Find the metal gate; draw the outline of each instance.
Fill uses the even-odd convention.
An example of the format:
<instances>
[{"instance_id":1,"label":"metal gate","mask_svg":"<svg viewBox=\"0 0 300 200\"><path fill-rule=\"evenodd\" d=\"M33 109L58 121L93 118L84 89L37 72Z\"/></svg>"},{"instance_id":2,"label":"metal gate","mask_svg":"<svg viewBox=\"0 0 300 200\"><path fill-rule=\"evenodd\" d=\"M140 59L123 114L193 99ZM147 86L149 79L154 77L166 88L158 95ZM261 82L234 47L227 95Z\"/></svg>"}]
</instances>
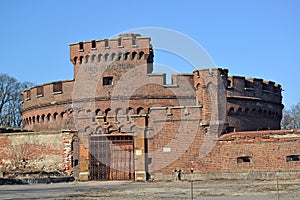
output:
<instances>
[{"instance_id":1,"label":"metal gate","mask_svg":"<svg viewBox=\"0 0 300 200\"><path fill-rule=\"evenodd\" d=\"M133 152L133 136L105 136L93 135L90 139L90 178L93 180L130 180L134 179Z\"/></svg>"}]
</instances>

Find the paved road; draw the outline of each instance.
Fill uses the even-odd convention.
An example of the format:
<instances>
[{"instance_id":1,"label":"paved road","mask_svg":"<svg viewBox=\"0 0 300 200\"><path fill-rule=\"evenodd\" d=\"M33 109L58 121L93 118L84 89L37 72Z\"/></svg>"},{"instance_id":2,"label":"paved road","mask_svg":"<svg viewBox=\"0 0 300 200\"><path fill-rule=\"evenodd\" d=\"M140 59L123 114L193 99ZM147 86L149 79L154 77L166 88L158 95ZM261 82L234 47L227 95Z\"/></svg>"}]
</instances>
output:
<instances>
[{"instance_id":1,"label":"paved road","mask_svg":"<svg viewBox=\"0 0 300 200\"><path fill-rule=\"evenodd\" d=\"M111 182L76 182L68 183L46 184L20 185L4 185L0 186L0 199L57 199L79 200L80 199L107 199L116 200L143 199L147 200L176 199L191 199L191 182L151 182L145 183L137 182L113 181ZM203 182L193 182L193 196L195 200L249 200L277 200L277 187L276 182L269 182L254 181L250 182L244 181L207 181ZM300 200L300 181L293 181L291 182L280 182L279 187L279 195L280 199L289 200Z\"/></svg>"}]
</instances>

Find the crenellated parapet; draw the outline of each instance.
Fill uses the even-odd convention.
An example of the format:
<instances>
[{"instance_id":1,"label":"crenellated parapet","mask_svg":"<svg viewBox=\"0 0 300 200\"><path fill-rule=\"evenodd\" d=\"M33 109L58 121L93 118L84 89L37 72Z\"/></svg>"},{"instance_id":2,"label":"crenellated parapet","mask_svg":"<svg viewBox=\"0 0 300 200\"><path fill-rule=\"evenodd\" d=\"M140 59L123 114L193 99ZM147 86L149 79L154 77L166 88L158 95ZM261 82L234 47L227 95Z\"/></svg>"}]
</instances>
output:
<instances>
[{"instance_id":1,"label":"crenellated parapet","mask_svg":"<svg viewBox=\"0 0 300 200\"><path fill-rule=\"evenodd\" d=\"M281 92L282 90L281 85L275 83L275 82L271 81L267 81L262 79L254 78L247 78L239 76L230 76L232 77L228 77L227 96L230 97L241 97L258 98L264 101L267 101L275 103L281 104L281 98L282 100Z\"/></svg>"},{"instance_id":2,"label":"crenellated parapet","mask_svg":"<svg viewBox=\"0 0 300 200\"><path fill-rule=\"evenodd\" d=\"M109 66L112 62L116 62L120 63L123 68L126 64L124 63L133 63L141 65L142 64L153 63L153 52L149 37L142 37L140 34L120 34L118 38L113 38L98 40L94 40L70 44L70 59L74 66L74 76L75 78L80 67L82 64L95 66L98 65ZM153 65L148 65L147 68L148 73L151 73L153 69Z\"/></svg>"},{"instance_id":3,"label":"crenellated parapet","mask_svg":"<svg viewBox=\"0 0 300 200\"><path fill-rule=\"evenodd\" d=\"M23 113L26 113L27 110L33 109L36 107L44 106L49 105L57 105L69 103L72 101L73 83L75 82L72 80L68 80L64 81L58 81L45 84L36 86L24 91L22 94L23 104Z\"/></svg>"},{"instance_id":4,"label":"crenellated parapet","mask_svg":"<svg viewBox=\"0 0 300 200\"><path fill-rule=\"evenodd\" d=\"M200 70L194 71L194 86L196 89L196 101L199 105L203 105L203 119L209 124L213 112L218 113L220 118L225 119L228 126L228 132L235 131L257 130L274 129L280 129L280 122L282 115L283 106L281 102L282 98L281 93L282 89L280 85L274 82L256 78L247 78L239 76L228 76L228 69L204 69ZM209 90L211 84L217 85L215 91ZM220 116L222 112L227 116ZM218 94L216 99L213 94ZM215 105L212 104L216 101ZM225 94L221 91L225 91Z\"/></svg>"}]
</instances>

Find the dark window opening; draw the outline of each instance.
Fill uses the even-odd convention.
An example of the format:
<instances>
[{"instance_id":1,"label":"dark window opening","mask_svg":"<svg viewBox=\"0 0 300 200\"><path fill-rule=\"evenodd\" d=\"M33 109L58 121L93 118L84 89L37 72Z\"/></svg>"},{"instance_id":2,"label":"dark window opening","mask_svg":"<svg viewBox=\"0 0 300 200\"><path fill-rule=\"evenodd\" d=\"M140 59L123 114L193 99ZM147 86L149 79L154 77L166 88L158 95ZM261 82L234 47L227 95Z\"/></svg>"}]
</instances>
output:
<instances>
[{"instance_id":1,"label":"dark window opening","mask_svg":"<svg viewBox=\"0 0 300 200\"><path fill-rule=\"evenodd\" d=\"M107 61L109 54L105 54L104 59L106 61Z\"/></svg>"},{"instance_id":2,"label":"dark window opening","mask_svg":"<svg viewBox=\"0 0 300 200\"><path fill-rule=\"evenodd\" d=\"M76 64L78 59L78 57L74 57L74 64Z\"/></svg>"},{"instance_id":3,"label":"dark window opening","mask_svg":"<svg viewBox=\"0 0 300 200\"><path fill-rule=\"evenodd\" d=\"M118 46L121 47L122 47L122 38L118 38Z\"/></svg>"},{"instance_id":4,"label":"dark window opening","mask_svg":"<svg viewBox=\"0 0 300 200\"><path fill-rule=\"evenodd\" d=\"M299 162L300 160L300 155L288 155L290 156L286 156L286 162Z\"/></svg>"},{"instance_id":5,"label":"dark window opening","mask_svg":"<svg viewBox=\"0 0 300 200\"><path fill-rule=\"evenodd\" d=\"M114 53L112 53L111 56L111 61L115 60L114 59L116 54Z\"/></svg>"},{"instance_id":6,"label":"dark window opening","mask_svg":"<svg viewBox=\"0 0 300 200\"><path fill-rule=\"evenodd\" d=\"M131 60L134 60L137 54L136 52L132 52L132 55Z\"/></svg>"},{"instance_id":7,"label":"dark window opening","mask_svg":"<svg viewBox=\"0 0 300 200\"><path fill-rule=\"evenodd\" d=\"M127 60L128 58L129 52L126 52L124 55L124 60Z\"/></svg>"},{"instance_id":8,"label":"dark window opening","mask_svg":"<svg viewBox=\"0 0 300 200\"><path fill-rule=\"evenodd\" d=\"M113 85L113 77L103 77L103 83L104 87L106 85Z\"/></svg>"},{"instance_id":9,"label":"dark window opening","mask_svg":"<svg viewBox=\"0 0 300 200\"><path fill-rule=\"evenodd\" d=\"M83 56L80 56L79 61L80 64L82 64L83 58Z\"/></svg>"},{"instance_id":10,"label":"dark window opening","mask_svg":"<svg viewBox=\"0 0 300 200\"><path fill-rule=\"evenodd\" d=\"M51 117L51 114L48 114L47 117L47 121L50 121Z\"/></svg>"},{"instance_id":11,"label":"dark window opening","mask_svg":"<svg viewBox=\"0 0 300 200\"><path fill-rule=\"evenodd\" d=\"M80 160L76 159L73 161L73 167L78 166L79 165L79 161Z\"/></svg>"},{"instance_id":12,"label":"dark window opening","mask_svg":"<svg viewBox=\"0 0 300 200\"><path fill-rule=\"evenodd\" d=\"M91 59L91 63L93 63L95 59L96 55L92 55Z\"/></svg>"},{"instance_id":13,"label":"dark window opening","mask_svg":"<svg viewBox=\"0 0 300 200\"><path fill-rule=\"evenodd\" d=\"M136 36L132 37L132 45L137 45L136 41L136 37L134 37Z\"/></svg>"},{"instance_id":14,"label":"dark window opening","mask_svg":"<svg viewBox=\"0 0 300 200\"><path fill-rule=\"evenodd\" d=\"M122 56L122 53L119 53L117 57L117 60L121 60Z\"/></svg>"},{"instance_id":15,"label":"dark window opening","mask_svg":"<svg viewBox=\"0 0 300 200\"><path fill-rule=\"evenodd\" d=\"M243 157L238 157L237 159L237 163L248 163L252 162L252 158L248 156L241 156Z\"/></svg>"},{"instance_id":16,"label":"dark window opening","mask_svg":"<svg viewBox=\"0 0 300 200\"><path fill-rule=\"evenodd\" d=\"M31 99L31 90L28 90L26 93L26 99L29 100Z\"/></svg>"},{"instance_id":17,"label":"dark window opening","mask_svg":"<svg viewBox=\"0 0 300 200\"><path fill-rule=\"evenodd\" d=\"M62 82L57 82L53 84L53 93L61 93L62 91Z\"/></svg>"},{"instance_id":18,"label":"dark window opening","mask_svg":"<svg viewBox=\"0 0 300 200\"><path fill-rule=\"evenodd\" d=\"M44 94L43 87L44 86L40 86L38 87L37 88L37 96L39 97L44 95L43 92Z\"/></svg>"},{"instance_id":19,"label":"dark window opening","mask_svg":"<svg viewBox=\"0 0 300 200\"><path fill-rule=\"evenodd\" d=\"M41 120L44 121L45 120L45 116L44 113L41 117Z\"/></svg>"},{"instance_id":20,"label":"dark window opening","mask_svg":"<svg viewBox=\"0 0 300 200\"><path fill-rule=\"evenodd\" d=\"M108 39L105 39L105 48L108 48L109 47L109 43Z\"/></svg>"},{"instance_id":21,"label":"dark window opening","mask_svg":"<svg viewBox=\"0 0 300 200\"><path fill-rule=\"evenodd\" d=\"M83 51L84 50L83 46L83 42L79 42L79 51Z\"/></svg>"},{"instance_id":22,"label":"dark window opening","mask_svg":"<svg viewBox=\"0 0 300 200\"><path fill-rule=\"evenodd\" d=\"M142 59L144 54L144 52L140 52L138 56L138 59Z\"/></svg>"},{"instance_id":23,"label":"dark window opening","mask_svg":"<svg viewBox=\"0 0 300 200\"><path fill-rule=\"evenodd\" d=\"M230 126L228 127L227 128L225 132L226 133L236 132L235 131L235 127Z\"/></svg>"},{"instance_id":24,"label":"dark window opening","mask_svg":"<svg viewBox=\"0 0 300 200\"><path fill-rule=\"evenodd\" d=\"M92 40L92 48L95 49L96 47L96 41L94 40Z\"/></svg>"}]
</instances>

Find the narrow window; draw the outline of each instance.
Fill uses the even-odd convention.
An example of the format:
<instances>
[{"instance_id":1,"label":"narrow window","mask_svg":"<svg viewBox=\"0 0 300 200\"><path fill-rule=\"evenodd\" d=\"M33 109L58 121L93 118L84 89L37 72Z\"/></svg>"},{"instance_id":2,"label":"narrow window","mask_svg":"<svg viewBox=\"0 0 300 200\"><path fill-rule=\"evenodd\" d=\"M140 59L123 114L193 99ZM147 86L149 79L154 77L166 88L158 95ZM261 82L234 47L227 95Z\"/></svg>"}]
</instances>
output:
<instances>
[{"instance_id":1,"label":"narrow window","mask_svg":"<svg viewBox=\"0 0 300 200\"><path fill-rule=\"evenodd\" d=\"M62 82L57 82L53 83L53 93L55 94L62 93Z\"/></svg>"},{"instance_id":2,"label":"narrow window","mask_svg":"<svg viewBox=\"0 0 300 200\"><path fill-rule=\"evenodd\" d=\"M122 56L122 53L118 53L117 60L121 60Z\"/></svg>"},{"instance_id":3,"label":"narrow window","mask_svg":"<svg viewBox=\"0 0 300 200\"><path fill-rule=\"evenodd\" d=\"M91 63L93 63L95 59L96 55L92 55L91 58Z\"/></svg>"},{"instance_id":4,"label":"narrow window","mask_svg":"<svg viewBox=\"0 0 300 200\"><path fill-rule=\"evenodd\" d=\"M122 47L122 38L118 38L118 47Z\"/></svg>"},{"instance_id":5,"label":"narrow window","mask_svg":"<svg viewBox=\"0 0 300 200\"><path fill-rule=\"evenodd\" d=\"M47 121L50 121L51 119L51 114L48 114L47 117Z\"/></svg>"},{"instance_id":6,"label":"narrow window","mask_svg":"<svg viewBox=\"0 0 300 200\"><path fill-rule=\"evenodd\" d=\"M109 47L109 43L108 39L105 39L105 48L108 48Z\"/></svg>"},{"instance_id":7,"label":"narrow window","mask_svg":"<svg viewBox=\"0 0 300 200\"><path fill-rule=\"evenodd\" d=\"M78 57L74 57L74 64L76 64L78 59Z\"/></svg>"},{"instance_id":8,"label":"narrow window","mask_svg":"<svg viewBox=\"0 0 300 200\"><path fill-rule=\"evenodd\" d=\"M128 58L129 52L126 52L124 55L124 60L127 60Z\"/></svg>"},{"instance_id":9,"label":"narrow window","mask_svg":"<svg viewBox=\"0 0 300 200\"><path fill-rule=\"evenodd\" d=\"M136 36L133 36L132 39L132 45L135 46L137 45L136 40Z\"/></svg>"},{"instance_id":10,"label":"narrow window","mask_svg":"<svg viewBox=\"0 0 300 200\"><path fill-rule=\"evenodd\" d=\"M286 156L286 162L299 162L300 160L300 155L288 155L290 156Z\"/></svg>"},{"instance_id":11,"label":"narrow window","mask_svg":"<svg viewBox=\"0 0 300 200\"><path fill-rule=\"evenodd\" d=\"M58 113L55 112L53 116L53 119L56 120L58 119Z\"/></svg>"},{"instance_id":12,"label":"narrow window","mask_svg":"<svg viewBox=\"0 0 300 200\"><path fill-rule=\"evenodd\" d=\"M243 157L238 157L237 159L237 163L248 163L252 162L252 158L248 156L241 156Z\"/></svg>"},{"instance_id":13,"label":"narrow window","mask_svg":"<svg viewBox=\"0 0 300 200\"><path fill-rule=\"evenodd\" d=\"M113 85L113 77L103 77L103 84L104 86Z\"/></svg>"},{"instance_id":14,"label":"narrow window","mask_svg":"<svg viewBox=\"0 0 300 200\"><path fill-rule=\"evenodd\" d=\"M31 90L27 90L26 95L26 100L30 100L31 98Z\"/></svg>"},{"instance_id":15,"label":"narrow window","mask_svg":"<svg viewBox=\"0 0 300 200\"><path fill-rule=\"evenodd\" d=\"M142 58L144 54L144 52L143 51L139 53L138 58L139 60L142 59Z\"/></svg>"},{"instance_id":16,"label":"narrow window","mask_svg":"<svg viewBox=\"0 0 300 200\"><path fill-rule=\"evenodd\" d=\"M37 97L41 97L45 94L42 93L44 93L43 88L43 86L38 86L37 89Z\"/></svg>"},{"instance_id":17,"label":"narrow window","mask_svg":"<svg viewBox=\"0 0 300 200\"><path fill-rule=\"evenodd\" d=\"M137 54L136 52L132 52L131 60L134 60Z\"/></svg>"},{"instance_id":18,"label":"narrow window","mask_svg":"<svg viewBox=\"0 0 300 200\"><path fill-rule=\"evenodd\" d=\"M96 47L96 41L94 40L92 40L92 49L95 49Z\"/></svg>"},{"instance_id":19,"label":"narrow window","mask_svg":"<svg viewBox=\"0 0 300 200\"><path fill-rule=\"evenodd\" d=\"M109 54L105 54L104 59L106 62L108 59Z\"/></svg>"},{"instance_id":20,"label":"narrow window","mask_svg":"<svg viewBox=\"0 0 300 200\"><path fill-rule=\"evenodd\" d=\"M83 44L83 42L79 42L79 51L84 51Z\"/></svg>"},{"instance_id":21,"label":"narrow window","mask_svg":"<svg viewBox=\"0 0 300 200\"><path fill-rule=\"evenodd\" d=\"M83 56L80 56L79 61L80 64L82 64L83 58Z\"/></svg>"},{"instance_id":22,"label":"narrow window","mask_svg":"<svg viewBox=\"0 0 300 200\"><path fill-rule=\"evenodd\" d=\"M114 53L112 53L111 56L111 61L113 61L116 54Z\"/></svg>"}]
</instances>

